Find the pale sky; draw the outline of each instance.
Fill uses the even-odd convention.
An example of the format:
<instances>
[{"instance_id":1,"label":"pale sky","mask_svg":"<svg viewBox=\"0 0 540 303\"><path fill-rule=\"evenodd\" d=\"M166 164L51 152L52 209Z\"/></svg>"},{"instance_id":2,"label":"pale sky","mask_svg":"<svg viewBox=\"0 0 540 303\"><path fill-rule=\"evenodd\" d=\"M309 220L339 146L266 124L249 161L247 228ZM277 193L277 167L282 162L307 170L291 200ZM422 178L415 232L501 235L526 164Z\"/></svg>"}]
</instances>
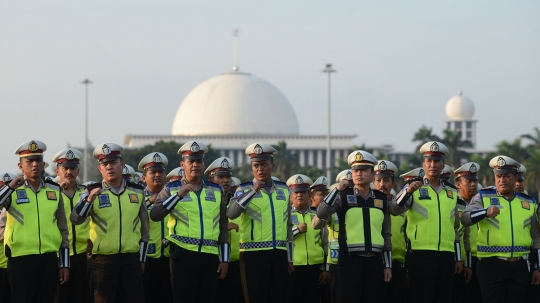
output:
<instances>
[{"instance_id":1,"label":"pale sky","mask_svg":"<svg viewBox=\"0 0 540 303\"><path fill-rule=\"evenodd\" d=\"M281 90L291 103L299 120L301 134L326 134L326 75L320 72L326 63L331 63L338 72L332 75L333 134L359 134L357 143L369 145L392 144L399 151L412 151L414 144L410 142L414 132L423 124L432 126L438 134L445 128L445 103L460 90L475 103L478 123L478 149L490 149L502 139L512 139L540 125L538 121L540 86L540 1L530 1L358 1L68 1L50 0L46 1L0 1L0 117L4 132L0 146L0 172L15 172L18 159L13 151L25 140L36 139L47 143L46 162L67 145L82 146L84 139L84 87L80 82L88 77L95 83L90 86L89 139L95 145L104 142L123 143L125 134L170 134L174 117L183 98L198 84L218 74L230 71L233 64L233 28L240 28L239 66L241 70L266 80Z\"/></svg>"}]
</instances>

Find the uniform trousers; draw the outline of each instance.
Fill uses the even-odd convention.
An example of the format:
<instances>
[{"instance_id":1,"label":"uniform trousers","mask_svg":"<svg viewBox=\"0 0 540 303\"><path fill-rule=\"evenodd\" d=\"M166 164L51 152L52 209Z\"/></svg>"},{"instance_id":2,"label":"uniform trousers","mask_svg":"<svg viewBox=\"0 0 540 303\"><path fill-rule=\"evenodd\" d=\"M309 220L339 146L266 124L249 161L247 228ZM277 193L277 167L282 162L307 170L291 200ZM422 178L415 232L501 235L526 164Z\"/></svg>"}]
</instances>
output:
<instances>
[{"instance_id":1,"label":"uniform trousers","mask_svg":"<svg viewBox=\"0 0 540 303\"><path fill-rule=\"evenodd\" d=\"M472 259L472 267L471 267L473 275L471 281L466 285L465 290L463 297L463 301L461 302L468 303L483 303L483 301L480 286L478 281L477 268L478 258L473 256Z\"/></svg>"},{"instance_id":2,"label":"uniform trousers","mask_svg":"<svg viewBox=\"0 0 540 303\"><path fill-rule=\"evenodd\" d=\"M478 278L482 293L483 298L485 302L493 303L514 302L523 302L526 294L527 287L530 282L529 277L528 265L526 260L522 259L518 261L511 262L493 257L480 259L477 264L477 270Z\"/></svg>"},{"instance_id":3,"label":"uniform trousers","mask_svg":"<svg viewBox=\"0 0 540 303\"><path fill-rule=\"evenodd\" d=\"M371 257L366 257L355 255L345 255L341 254L338 261L339 271L339 282L340 302L381 302L384 279L384 267L382 258L379 254Z\"/></svg>"},{"instance_id":4,"label":"uniform trousers","mask_svg":"<svg viewBox=\"0 0 540 303\"><path fill-rule=\"evenodd\" d=\"M330 283L329 279L326 284L319 284L317 288L317 294L318 302L323 303L331 303Z\"/></svg>"},{"instance_id":5,"label":"uniform trousers","mask_svg":"<svg viewBox=\"0 0 540 303\"><path fill-rule=\"evenodd\" d=\"M408 287L407 286L407 270L405 266L404 267L405 263L401 262L393 261L392 264L392 278L389 282L385 282L384 285L383 298L384 296L383 302L392 303L405 303L407 300Z\"/></svg>"},{"instance_id":6,"label":"uniform trousers","mask_svg":"<svg viewBox=\"0 0 540 303\"><path fill-rule=\"evenodd\" d=\"M173 299L174 303L193 303L198 302L203 303L214 302L215 300L217 289L219 257L215 254L198 252L188 250L181 248L175 244L171 243L170 251L172 279Z\"/></svg>"},{"instance_id":7,"label":"uniform trousers","mask_svg":"<svg viewBox=\"0 0 540 303\"><path fill-rule=\"evenodd\" d=\"M329 264L329 277L330 295L331 301L332 303L336 303L340 302L339 299L339 266L336 264Z\"/></svg>"},{"instance_id":8,"label":"uniform trousers","mask_svg":"<svg viewBox=\"0 0 540 303\"><path fill-rule=\"evenodd\" d=\"M88 260L88 264L90 275L90 290L93 295L94 303L110 303L119 302L140 303L144 302L143 278L139 252L135 253L123 253L111 255L93 255Z\"/></svg>"},{"instance_id":9,"label":"uniform trousers","mask_svg":"<svg viewBox=\"0 0 540 303\"><path fill-rule=\"evenodd\" d=\"M229 263L227 276L222 280L218 280L217 285L217 294L215 302L240 303L245 302L242 288L242 284L240 270L240 261L233 261Z\"/></svg>"},{"instance_id":10,"label":"uniform trousers","mask_svg":"<svg viewBox=\"0 0 540 303\"><path fill-rule=\"evenodd\" d=\"M67 284L59 285L58 302L61 303L86 303L91 302L92 295L90 291L87 268L87 253L83 253L70 256L70 275Z\"/></svg>"},{"instance_id":11,"label":"uniform trousers","mask_svg":"<svg viewBox=\"0 0 540 303\"><path fill-rule=\"evenodd\" d=\"M411 297L411 302L418 303L430 303L434 302L443 303L445 302L450 303L452 299L455 265L454 256L454 252L445 252L435 251L419 250L410 252L408 259L409 265L409 278Z\"/></svg>"},{"instance_id":12,"label":"uniform trousers","mask_svg":"<svg viewBox=\"0 0 540 303\"><path fill-rule=\"evenodd\" d=\"M273 249L271 250L249 251L243 253L243 257L245 262L245 274L248 293L250 303L268 303L272 302L279 303L286 302L287 298L288 280L288 262L286 250Z\"/></svg>"},{"instance_id":13,"label":"uniform trousers","mask_svg":"<svg viewBox=\"0 0 540 303\"><path fill-rule=\"evenodd\" d=\"M466 288L467 283L466 285L465 271L464 271L459 274L454 274L454 281L452 298L452 302L455 303L459 303L463 302L464 293Z\"/></svg>"},{"instance_id":14,"label":"uniform trousers","mask_svg":"<svg viewBox=\"0 0 540 303\"><path fill-rule=\"evenodd\" d=\"M525 299L526 302L529 302L540 301L540 285L533 285L530 283L528 284L527 293ZM537 264L538 264L537 255L534 250L532 250L529 255L530 273L530 281L532 281L532 274L535 269L534 267L536 263Z\"/></svg>"},{"instance_id":15,"label":"uniform trousers","mask_svg":"<svg viewBox=\"0 0 540 303\"><path fill-rule=\"evenodd\" d=\"M50 253L12 257L8 257L8 274L11 285L12 303L35 302L53 302L55 295L59 277L58 258L55 252Z\"/></svg>"},{"instance_id":16,"label":"uniform trousers","mask_svg":"<svg viewBox=\"0 0 540 303\"><path fill-rule=\"evenodd\" d=\"M319 301L318 292L319 285L318 284L319 277L322 272L321 268L322 264L318 264L314 265L305 265L295 266L295 271L288 276L288 303L311 303Z\"/></svg>"},{"instance_id":17,"label":"uniform trousers","mask_svg":"<svg viewBox=\"0 0 540 303\"><path fill-rule=\"evenodd\" d=\"M7 272L7 268L0 268L0 303L6 303L11 302L11 288L8 277Z\"/></svg>"},{"instance_id":18,"label":"uniform trousers","mask_svg":"<svg viewBox=\"0 0 540 303\"><path fill-rule=\"evenodd\" d=\"M169 303L173 302L171 282L171 276L170 261L169 257L164 256L159 258L153 258L147 257L143 277L144 290L145 302L147 303L158 302Z\"/></svg>"}]
</instances>

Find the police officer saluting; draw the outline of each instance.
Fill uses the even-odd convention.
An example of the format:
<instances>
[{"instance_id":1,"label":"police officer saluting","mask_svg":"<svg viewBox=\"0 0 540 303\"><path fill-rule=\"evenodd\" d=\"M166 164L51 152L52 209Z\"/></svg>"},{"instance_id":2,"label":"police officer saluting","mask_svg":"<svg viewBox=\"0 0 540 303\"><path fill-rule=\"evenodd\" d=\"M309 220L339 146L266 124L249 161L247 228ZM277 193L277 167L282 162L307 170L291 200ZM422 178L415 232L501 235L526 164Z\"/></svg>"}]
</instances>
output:
<instances>
[{"instance_id":1,"label":"police officer saluting","mask_svg":"<svg viewBox=\"0 0 540 303\"><path fill-rule=\"evenodd\" d=\"M277 151L270 145L262 143L254 143L247 147L245 152L251 159L251 164L254 180L240 185L230 203L227 213L228 217L232 219L241 218L240 224L241 240L240 247L245 263L245 275L250 303L271 302L285 302L287 297L287 287L288 273L294 272L293 261L293 245L292 224L289 203L289 188L284 182L273 181L271 175L275 165L273 161L273 153Z\"/></svg>"},{"instance_id":2,"label":"police officer saluting","mask_svg":"<svg viewBox=\"0 0 540 303\"><path fill-rule=\"evenodd\" d=\"M46 146L42 141L32 140L21 144L16 151L20 158L18 165L24 175L16 177L0 190L0 206L4 206L8 212L5 233L5 253L8 258L8 269L11 285L13 302L53 302L58 282L65 285L69 278L69 236L63 202L58 184L48 181L42 181L40 177L44 169L43 154L46 150Z\"/></svg>"},{"instance_id":3,"label":"police officer saluting","mask_svg":"<svg viewBox=\"0 0 540 303\"><path fill-rule=\"evenodd\" d=\"M143 278L144 284L144 288L145 302L172 302L172 294L170 269L169 248L164 246L163 242L168 234L167 225L170 216L166 216L165 218L159 221L150 220L150 238L148 244L147 256ZM152 152L144 157L140 162L138 166L138 170L143 171L142 180L146 185L144 192L145 204L150 213L158 194L164 187L166 182L165 175L165 168L168 163L168 159L164 154L157 152Z\"/></svg>"},{"instance_id":4,"label":"police officer saluting","mask_svg":"<svg viewBox=\"0 0 540 303\"><path fill-rule=\"evenodd\" d=\"M457 191L443 182L440 177L444 167L444 158L449 152L444 144L432 141L424 144L419 151L423 154L424 159L422 164L426 174L422 181L415 181L404 186L392 202L390 208L392 215L399 215L408 210L407 219L407 236L410 240L411 250L409 257L409 276L411 295L411 302L419 303L426 302L451 302L454 278L454 273L462 273L463 267L461 262L458 208L458 198Z\"/></svg>"},{"instance_id":5,"label":"police officer saluting","mask_svg":"<svg viewBox=\"0 0 540 303\"><path fill-rule=\"evenodd\" d=\"M177 153L183 155L180 164L186 175L180 180L168 183L159 194L150 215L152 220L157 221L162 220L170 213L168 239L171 243L170 247L173 295L174 302L214 302L216 294L217 279L224 279L227 273L229 258L229 249L226 210L226 203L223 199L223 190L221 186L201 179L205 167L204 158L207 149L206 145L198 141L189 141L182 146Z\"/></svg>"},{"instance_id":6,"label":"police officer saluting","mask_svg":"<svg viewBox=\"0 0 540 303\"><path fill-rule=\"evenodd\" d=\"M341 302L380 302L382 294L383 281L389 282L392 276L391 270L392 262L391 225L386 194L379 191L370 189L370 185L375 176L374 167L377 163L377 159L371 154L365 151L358 150L351 153L348 158L348 163L351 167L354 186L351 188L349 180L341 180L335 189L331 191L317 210L317 215L322 219L328 219L332 214L337 213L339 220L339 289Z\"/></svg>"},{"instance_id":7,"label":"police officer saluting","mask_svg":"<svg viewBox=\"0 0 540 303\"><path fill-rule=\"evenodd\" d=\"M171 182L182 179L183 178L185 174L184 170L180 167L177 167L169 172L166 177L167 181L170 182Z\"/></svg>"},{"instance_id":8,"label":"police officer saluting","mask_svg":"<svg viewBox=\"0 0 540 303\"><path fill-rule=\"evenodd\" d=\"M488 163L494 170L496 188L481 189L473 198L463 215L462 220L463 225L468 226L478 223L477 254L479 259L476 270L484 302L523 302L529 282L535 285L540 284L540 269L534 270L530 282L528 272L527 255L530 251L531 242L533 247L532 252L538 256L540 252L540 232L538 218L538 209L532 198L525 194L516 192L515 187L517 178L519 163L510 157L504 156L496 156Z\"/></svg>"},{"instance_id":9,"label":"police officer saluting","mask_svg":"<svg viewBox=\"0 0 540 303\"><path fill-rule=\"evenodd\" d=\"M122 171L125 164L121 157L122 146L112 143L104 143L96 147L93 153L94 158L99 161L98 169L102 175L104 181L88 186L81 195L79 201L72 211L70 219L75 224L84 224L90 216L90 235L88 268L90 272L90 286L95 302L144 302L143 279L144 262L146 261L147 245L149 237L148 228L148 215L143 194L143 188L139 185L125 181L122 177Z\"/></svg>"},{"instance_id":10,"label":"police officer saluting","mask_svg":"<svg viewBox=\"0 0 540 303\"><path fill-rule=\"evenodd\" d=\"M87 272L87 257L86 252L87 244L90 234L89 219L83 224L79 225L75 225L68 221L68 225L70 245L70 277L69 282L59 287L59 303L68 302L90 302L91 296ZM57 165L56 172L59 179L59 183L62 188L62 196L64 203L65 213L70 214L85 189L76 183L79 172L79 162L83 157L81 152L76 149L68 148L57 153L52 160Z\"/></svg>"}]
</instances>

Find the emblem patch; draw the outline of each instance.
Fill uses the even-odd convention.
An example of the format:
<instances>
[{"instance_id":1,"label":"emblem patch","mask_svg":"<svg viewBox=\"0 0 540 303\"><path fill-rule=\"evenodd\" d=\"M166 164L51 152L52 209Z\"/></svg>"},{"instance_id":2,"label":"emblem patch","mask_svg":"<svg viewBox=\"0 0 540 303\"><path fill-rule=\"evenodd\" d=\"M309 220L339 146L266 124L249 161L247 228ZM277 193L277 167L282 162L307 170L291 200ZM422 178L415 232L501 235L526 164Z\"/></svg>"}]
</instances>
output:
<instances>
[{"instance_id":1,"label":"emblem patch","mask_svg":"<svg viewBox=\"0 0 540 303\"><path fill-rule=\"evenodd\" d=\"M223 159L223 161L221 163L221 167L224 169L229 169L230 167L229 163L227 159Z\"/></svg>"},{"instance_id":2,"label":"emblem patch","mask_svg":"<svg viewBox=\"0 0 540 303\"><path fill-rule=\"evenodd\" d=\"M469 172L473 174L477 173L477 168L475 164L471 164L470 169L469 167Z\"/></svg>"},{"instance_id":3,"label":"emblem patch","mask_svg":"<svg viewBox=\"0 0 540 303\"><path fill-rule=\"evenodd\" d=\"M355 156L355 161L358 162L359 162L363 160L363 155L361 154L363 153L357 152Z\"/></svg>"},{"instance_id":4,"label":"emblem patch","mask_svg":"<svg viewBox=\"0 0 540 303\"><path fill-rule=\"evenodd\" d=\"M386 170L387 168L387 166L385 162L383 161L381 161L378 166L378 169L382 171Z\"/></svg>"},{"instance_id":5,"label":"emblem patch","mask_svg":"<svg viewBox=\"0 0 540 303\"><path fill-rule=\"evenodd\" d=\"M420 198L429 198L429 193L427 189L425 188L420 188L419 190L420 194Z\"/></svg>"},{"instance_id":6,"label":"emblem patch","mask_svg":"<svg viewBox=\"0 0 540 303\"><path fill-rule=\"evenodd\" d=\"M497 161L498 168L499 167L504 167L506 165L506 161L503 159L505 158L499 157Z\"/></svg>"},{"instance_id":7,"label":"emblem patch","mask_svg":"<svg viewBox=\"0 0 540 303\"><path fill-rule=\"evenodd\" d=\"M46 193L48 200L55 200L57 199L56 192L51 191L47 191Z\"/></svg>"},{"instance_id":8,"label":"emblem patch","mask_svg":"<svg viewBox=\"0 0 540 303\"><path fill-rule=\"evenodd\" d=\"M110 207L112 206L109 199L109 196L105 194L101 194L103 195L99 195L99 208Z\"/></svg>"},{"instance_id":9,"label":"emblem patch","mask_svg":"<svg viewBox=\"0 0 540 303\"><path fill-rule=\"evenodd\" d=\"M375 207L379 208L383 208L383 201L379 199L374 199L374 203Z\"/></svg>"},{"instance_id":10,"label":"emblem patch","mask_svg":"<svg viewBox=\"0 0 540 303\"><path fill-rule=\"evenodd\" d=\"M152 160L155 163L162 163L162 159L160 155L157 153L155 153Z\"/></svg>"},{"instance_id":11,"label":"emblem patch","mask_svg":"<svg viewBox=\"0 0 540 303\"><path fill-rule=\"evenodd\" d=\"M28 150L32 152L36 152L39 148L36 142L35 141L31 141L28 147Z\"/></svg>"},{"instance_id":12,"label":"emblem patch","mask_svg":"<svg viewBox=\"0 0 540 303\"><path fill-rule=\"evenodd\" d=\"M298 176L295 181L296 184L299 185L304 183L304 180L299 176Z\"/></svg>"},{"instance_id":13,"label":"emblem patch","mask_svg":"<svg viewBox=\"0 0 540 303\"><path fill-rule=\"evenodd\" d=\"M69 161L73 160L75 157L74 153L72 152L74 151L68 150L68 152L66 154L66 159Z\"/></svg>"},{"instance_id":14,"label":"emblem patch","mask_svg":"<svg viewBox=\"0 0 540 303\"><path fill-rule=\"evenodd\" d=\"M276 190L276 200L281 200L285 201L286 199L284 193L284 191L282 190Z\"/></svg>"},{"instance_id":15,"label":"emblem patch","mask_svg":"<svg viewBox=\"0 0 540 303\"><path fill-rule=\"evenodd\" d=\"M111 152L111 150L105 143L102 147L102 154L106 156L110 154Z\"/></svg>"},{"instance_id":16,"label":"emblem patch","mask_svg":"<svg viewBox=\"0 0 540 303\"><path fill-rule=\"evenodd\" d=\"M262 154L263 150L261 146L258 144L256 144L254 148L254 153L260 155L258 154Z\"/></svg>"},{"instance_id":17,"label":"emblem patch","mask_svg":"<svg viewBox=\"0 0 540 303\"><path fill-rule=\"evenodd\" d=\"M439 147L437 143L438 142L434 142L430 147L430 151L433 152L439 152Z\"/></svg>"},{"instance_id":18,"label":"emblem patch","mask_svg":"<svg viewBox=\"0 0 540 303\"><path fill-rule=\"evenodd\" d=\"M500 202L498 198L491 198L491 205L498 207L500 209L504 208L500 205Z\"/></svg>"},{"instance_id":19,"label":"emblem patch","mask_svg":"<svg viewBox=\"0 0 540 303\"><path fill-rule=\"evenodd\" d=\"M356 196L352 195L347 195L347 203L350 205L357 205L357 201Z\"/></svg>"},{"instance_id":20,"label":"emblem patch","mask_svg":"<svg viewBox=\"0 0 540 303\"><path fill-rule=\"evenodd\" d=\"M451 199L453 199L453 191L451 190L447 190L447 197Z\"/></svg>"},{"instance_id":21,"label":"emblem patch","mask_svg":"<svg viewBox=\"0 0 540 303\"><path fill-rule=\"evenodd\" d=\"M200 151L200 149L199 145L195 142L193 142L190 148L190 150L194 153L196 153Z\"/></svg>"},{"instance_id":22,"label":"emblem patch","mask_svg":"<svg viewBox=\"0 0 540 303\"><path fill-rule=\"evenodd\" d=\"M298 225L299 223L299 219L298 221L297 215L293 215L291 216L292 222L294 225Z\"/></svg>"},{"instance_id":23,"label":"emblem patch","mask_svg":"<svg viewBox=\"0 0 540 303\"><path fill-rule=\"evenodd\" d=\"M214 193L215 192L211 190L207 190L206 193L206 200L209 201L216 202L216 198Z\"/></svg>"},{"instance_id":24,"label":"emblem patch","mask_svg":"<svg viewBox=\"0 0 540 303\"><path fill-rule=\"evenodd\" d=\"M18 204L24 203L28 203L30 202L27 196L27 194L25 190L17 190L16 193L17 197L16 202Z\"/></svg>"},{"instance_id":25,"label":"emblem patch","mask_svg":"<svg viewBox=\"0 0 540 303\"><path fill-rule=\"evenodd\" d=\"M524 209L530 210L530 206L529 202L525 201L521 201L522 207Z\"/></svg>"},{"instance_id":26,"label":"emblem patch","mask_svg":"<svg viewBox=\"0 0 540 303\"><path fill-rule=\"evenodd\" d=\"M139 203L139 198L137 194L129 194L129 196L130 202L135 203Z\"/></svg>"}]
</instances>

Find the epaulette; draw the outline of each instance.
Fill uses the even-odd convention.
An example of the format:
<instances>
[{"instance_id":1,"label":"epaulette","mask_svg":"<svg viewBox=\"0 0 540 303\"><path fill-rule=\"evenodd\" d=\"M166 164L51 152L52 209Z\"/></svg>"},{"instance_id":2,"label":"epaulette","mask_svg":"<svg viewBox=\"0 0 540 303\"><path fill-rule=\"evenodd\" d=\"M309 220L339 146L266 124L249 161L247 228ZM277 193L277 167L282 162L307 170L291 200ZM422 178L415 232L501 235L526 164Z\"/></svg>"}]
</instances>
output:
<instances>
[{"instance_id":1,"label":"epaulette","mask_svg":"<svg viewBox=\"0 0 540 303\"><path fill-rule=\"evenodd\" d=\"M374 189L372 189L372 193L373 192L375 197L378 198L382 198L382 197L386 198L387 201L388 199L386 195L386 194L381 191Z\"/></svg>"},{"instance_id":2,"label":"epaulette","mask_svg":"<svg viewBox=\"0 0 540 303\"><path fill-rule=\"evenodd\" d=\"M168 186L169 188L174 187L181 187L182 185L181 180L179 179L177 180L175 180L171 182L169 182L165 185Z\"/></svg>"},{"instance_id":3,"label":"epaulette","mask_svg":"<svg viewBox=\"0 0 540 303\"><path fill-rule=\"evenodd\" d=\"M50 188L48 189L58 190L59 192L60 188L60 185L50 180L44 180L44 183L45 187Z\"/></svg>"},{"instance_id":4,"label":"epaulette","mask_svg":"<svg viewBox=\"0 0 540 303\"><path fill-rule=\"evenodd\" d=\"M526 201L531 203L536 204L536 200L527 194L518 192L516 192L516 196L520 197L520 199L522 198L526 200Z\"/></svg>"},{"instance_id":5,"label":"epaulette","mask_svg":"<svg viewBox=\"0 0 540 303\"><path fill-rule=\"evenodd\" d=\"M86 187L86 189L89 193L90 192L94 189L98 188L102 188L102 183L96 183L92 184Z\"/></svg>"},{"instance_id":6,"label":"epaulette","mask_svg":"<svg viewBox=\"0 0 540 303\"><path fill-rule=\"evenodd\" d=\"M456 190L457 192L457 187L453 184L447 181L443 181L443 186L449 187Z\"/></svg>"},{"instance_id":7,"label":"epaulette","mask_svg":"<svg viewBox=\"0 0 540 303\"><path fill-rule=\"evenodd\" d=\"M208 181L202 181L206 184L205 185L216 188L222 192L223 192L223 187L218 184Z\"/></svg>"},{"instance_id":8,"label":"epaulette","mask_svg":"<svg viewBox=\"0 0 540 303\"><path fill-rule=\"evenodd\" d=\"M253 183L253 181L247 181L249 182L242 183L239 185L239 189L240 188L243 190L247 189L245 188L247 187L251 187Z\"/></svg>"},{"instance_id":9,"label":"epaulette","mask_svg":"<svg viewBox=\"0 0 540 303\"><path fill-rule=\"evenodd\" d=\"M126 182L126 186L128 186L132 188L143 190L144 190L144 187L143 186L136 183L130 182Z\"/></svg>"},{"instance_id":10,"label":"epaulette","mask_svg":"<svg viewBox=\"0 0 540 303\"><path fill-rule=\"evenodd\" d=\"M288 185L284 182L278 181L274 181L274 183L276 186L277 187L289 190L289 189Z\"/></svg>"},{"instance_id":11,"label":"epaulette","mask_svg":"<svg viewBox=\"0 0 540 303\"><path fill-rule=\"evenodd\" d=\"M464 206L467 206L467 203L465 202L460 198L457 199L457 204Z\"/></svg>"}]
</instances>

